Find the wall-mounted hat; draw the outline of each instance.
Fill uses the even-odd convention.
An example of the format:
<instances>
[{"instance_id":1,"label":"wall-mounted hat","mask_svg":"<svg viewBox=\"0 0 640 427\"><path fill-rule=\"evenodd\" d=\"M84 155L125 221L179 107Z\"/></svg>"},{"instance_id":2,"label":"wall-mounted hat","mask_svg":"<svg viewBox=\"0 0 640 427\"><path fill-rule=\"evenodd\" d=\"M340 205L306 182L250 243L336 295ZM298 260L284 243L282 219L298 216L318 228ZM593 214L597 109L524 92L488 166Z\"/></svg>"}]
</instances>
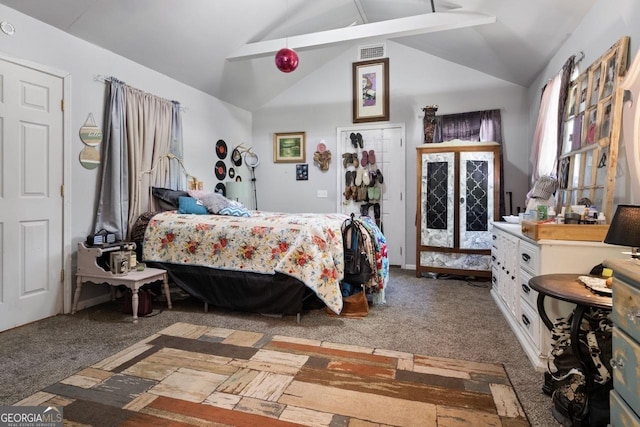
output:
<instances>
[{"instance_id":1,"label":"wall-mounted hat","mask_svg":"<svg viewBox=\"0 0 640 427\"><path fill-rule=\"evenodd\" d=\"M224 159L226 158L228 153L227 148L226 142L221 139L216 142L216 153L219 159Z\"/></svg>"},{"instance_id":2,"label":"wall-mounted hat","mask_svg":"<svg viewBox=\"0 0 640 427\"><path fill-rule=\"evenodd\" d=\"M550 198L556 190L558 186L558 181L553 177L544 175L538 178L534 186L533 192L531 197L534 198L546 200Z\"/></svg>"},{"instance_id":3,"label":"wall-mounted hat","mask_svg":"<svg viewBox=\"0 0 640 427\"><path fill-rule=\"evenodd\" d=\"M225 163L221 160L218 160L215 166L215 174L218 180L222 180L225 179L226 175L226 167Z\"/></svg>"}]
</instances>

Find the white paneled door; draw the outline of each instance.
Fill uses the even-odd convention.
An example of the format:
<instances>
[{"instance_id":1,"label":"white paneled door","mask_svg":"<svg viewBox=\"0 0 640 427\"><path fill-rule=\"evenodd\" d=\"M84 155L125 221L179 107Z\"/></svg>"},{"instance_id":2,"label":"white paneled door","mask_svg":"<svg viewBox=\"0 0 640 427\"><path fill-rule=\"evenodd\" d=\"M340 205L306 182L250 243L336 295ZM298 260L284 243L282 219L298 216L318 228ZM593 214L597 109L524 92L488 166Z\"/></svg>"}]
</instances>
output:
<instances>
[{"instance_id":1,"label":"white paneled door","mask_svg":"<svg viewBox=\"0 0 640 427\"><path fill-rule=\"evenodd\" d=\"M353 213L359 216L365 206L367 215L373 218L379 215L379 221L387 242L387 250L390 264L404 267L405 261L405 165L404 126L391 124L385 125L376 125L372 124L353 128L338 128L338 185L339 207L337 211L348 214ZM380 173L383 178L383 183L370 181L380 192L369 192L363 197L346 197L347 171L352 173L350 184L354 184L353 175L357 176L358 172L363 173L373 172ZM345 167L343 153L353 153L357 155L359 166L349 164ZM370 163L368 154L364 167L362 160L364 153L374 152L375 163ZM357 149L352 143L351 134L360 135L362 144L357 143Z\"/></svg>"},{"instance_id":2,"label":"white paneled door","mask_svg":"<svg viewBox=\"0 0 640 427\"><path fill-rule=\"evenodd\" d=\"M63 198L61 192L63 181L63 116L61 102L63 98L63 79L35 69L12 62L0 59L0 293L0 331L61 313L63 306L63 284L62 280L63 262Z\"/></svg>"}]
</instances>

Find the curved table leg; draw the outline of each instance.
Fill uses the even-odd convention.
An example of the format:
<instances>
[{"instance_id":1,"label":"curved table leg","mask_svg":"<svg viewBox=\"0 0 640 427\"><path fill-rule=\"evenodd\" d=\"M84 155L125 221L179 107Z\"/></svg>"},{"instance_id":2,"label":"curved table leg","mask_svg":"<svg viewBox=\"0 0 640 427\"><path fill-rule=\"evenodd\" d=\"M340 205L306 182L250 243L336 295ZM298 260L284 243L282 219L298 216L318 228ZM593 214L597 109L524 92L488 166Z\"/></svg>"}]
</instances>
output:
<instances>
[{"instance_id":1,"label":"curved table leg","mask_svg":"<svg viewBox=\"0 0 640 427\"><path fill-rule=\"evenodd\" d=\"M545 294L539 293L537 299L537 307L539 315L541 319L549 331L553 331L552 330L554 326L553 324L548 317L545 310L544 305Z\"/></svg>"},{"instance_id":2,"label":"curved table leg","mask_svg":"<svg viewBox=\"0 0 640 427\"><path fill-rule=\"evenodd\" d=\"M77 311L77 307L79 300L82 284L82 277L79 275L77 275L76 282L76 287L74 297L74 301L73 301L71 314L73 315Z\"/></svg>"},{"instance_id":3,"label":"curved table leg","mask_svg":"<svg viewBox=\"0 0 640 427\"><path fill-rule=\"evenodd\" d=\"M172 304L170 296L170 292L168 282L168 277L167 273L163 273L163 286L165 295L167 302L168 308L172 310Z\"/></svg>"},{"instance_id":4,"label":"curved table leg","mask_svg":"<svg viewBox=\"0 0 640 427\"><path fill-rule=\"evenodd\" d=\"M550 320L547 315L544 306L545 294L539 293L537 299L537 307L540 318L549 331L552 331L554 325ZM544 372L544 383L542 387L542 392L550 396L551 396L554 389L554 381L549 372Z\"/></svg>"},{"instance_id":5,"label":"curved table leg","mask_svg":"<svg viewBox=\"0 0 640 427\"><path fill-rule=\"evenodd\" d=\"M138 290L135 286L133 290L132 288L132 303L133 323L137 323L138 321L138 309L139 301Z\"/></svg>"}]
</instances>

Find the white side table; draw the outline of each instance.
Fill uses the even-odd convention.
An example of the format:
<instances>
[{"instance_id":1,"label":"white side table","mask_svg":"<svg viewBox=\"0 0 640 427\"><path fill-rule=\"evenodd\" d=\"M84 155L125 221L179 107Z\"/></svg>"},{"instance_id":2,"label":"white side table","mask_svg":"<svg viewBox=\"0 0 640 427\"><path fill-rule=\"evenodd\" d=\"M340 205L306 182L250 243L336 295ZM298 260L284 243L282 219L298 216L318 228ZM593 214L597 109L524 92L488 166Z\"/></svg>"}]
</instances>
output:
<instances>
[{"instance_id":1,"label":"white side table","mask_svg":"<svg viewBox=\"0 0 640 427\"><path fill-rule=\"evenodd\" d=\"M76 312L82 286L83 283L88 282L96 284L106 283L113 287L121 285L125 285L132 290L133 323L137 323L138 316L137 314L139 302L138 290L144 285L162 280L168 308L172 308L168 283L168 276L166 271L162 269L152 268L146 268L141 271L131 271L123 275L114 274L100 267L97 262L98 258L112 251L119 249L119 245L100 247L92 247L88 246L83 242L78 242L78 268L76 274L76 287L72 309L72 315ZM115 298L115 289L112 288L111 296L113 301Z\"/></svg>"},{"instance_id":2,"label":"white side table","mask_svg":"<svg viewBox=\"0 0 640 427\"><path fill-rule=\"evenodd\" d=\"M132 290L132 303L133 323L137 323L138 317L137 313L138 309L139 299L138 294L139 288L146 284L161 280L163 281L163 287L167 301L168 309L172 308L168 283L168 276L166 271L162 269L152 268L146 268L142 271L132 271L125 275L115 275L110 273L100 274L84 274L78 273L76 280L76 287L72 309L72 314L75 314L80 295L82 284L86 282L90 282L96 284L106 283L112 286L124 285ZM112 288L112 301L116 298Z\"/></svg>"}]
</instances>

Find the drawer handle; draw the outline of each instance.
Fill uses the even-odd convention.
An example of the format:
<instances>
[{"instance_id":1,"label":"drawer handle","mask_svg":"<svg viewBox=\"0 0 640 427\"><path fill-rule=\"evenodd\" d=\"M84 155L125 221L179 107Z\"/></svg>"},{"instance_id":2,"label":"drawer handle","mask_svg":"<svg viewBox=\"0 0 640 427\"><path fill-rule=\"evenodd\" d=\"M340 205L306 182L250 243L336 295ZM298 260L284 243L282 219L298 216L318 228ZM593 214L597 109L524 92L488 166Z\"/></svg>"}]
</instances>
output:
<instances>
[{"instance_id":1,"label":"drawer handle","mask_svg":"<svg viewBox=\"0 0 640 427\"><path fill-rule=\"evenodd\" d=\"M492 235L492 239L495 240L497 239L497 236L496 235Z\"/></svg>"},{"instance_id":2,"label":"drawer handle","mask_svg":"<svg viewBox=\"0 0 640 427\"><path fill-rule=\"evenodd\" d=\"M610 364L613 369L622 369L624 366L624 364L622 360L620 359L613 359L613 357L610 361Z\"/></svg>"},{"instance_id":3,"label":"drawer handle","mask_svg":"<svg viewBox=\"0 0 640 427\"><path fill-rule=\"evenodd\" d=\"M494 277L492 277L492 282L495 284L497 281L497 279L494 275Z\"/></svg>"},{"instance_id":4,"label":"drawer handle","mask_svg":"<svg viewBox=\"0 0 640 427\"><path fill-rule=\"evenodd\" d=\"M522 253L522 258L525 262L529 262L531 258L530 255L526 254L527 253Z\"/></svg>"},{"instance_id":5,"label":"drawer handle","mask_svg":"<svg viewBox=\"0 0 640 427\"><path fill-rule=\"evenodd\" d=\"M492 255L491 257L494 262L496 259L496 257Z\"/></svg>"},{"instance_id":6,"label":"drawer handle","mask_svg":"<svg viewBox=\"0 0 640 427\"><path fill-rule=\"evenodd\" d=\"M525 293L528 294L529 294L531 290L529 286L525 284L522 284L522 288Z\"/></svg>"},{"instance_id":7,"label":"drawer handle","mask_svg":"<svg viewBox=\"0 0 640 427\"><path fill-rule=\"evenodd\" d=\"M526 317L527 316L523 314L522 316L522 320L525 325L525 326L529 326L531 324L530 320Z\"/></svg>"}]
</instances>

